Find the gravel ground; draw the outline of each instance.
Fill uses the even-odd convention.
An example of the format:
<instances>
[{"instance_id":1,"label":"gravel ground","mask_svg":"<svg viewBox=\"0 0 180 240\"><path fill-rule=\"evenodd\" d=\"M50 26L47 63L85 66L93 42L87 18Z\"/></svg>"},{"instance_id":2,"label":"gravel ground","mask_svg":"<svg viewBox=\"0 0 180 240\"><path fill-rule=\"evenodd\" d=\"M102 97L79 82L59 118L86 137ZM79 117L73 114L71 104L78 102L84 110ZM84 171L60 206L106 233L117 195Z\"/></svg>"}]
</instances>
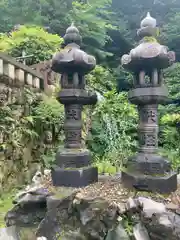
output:
<instances>
[{"instance_id":1,"label":"gravel ground","mask_svg":"<svg viewBox=\"0 0 180 240\"><path fill-rule=\"evenodd\" d=\"M170 203L176 205L176 207L180 208L180 184L178 187L177 191L169 195L164 195L156 193L142 192L141 190L141 192L125 189L122 184L120 178L116 178L108 176L109 177L100 177L99 182L95 183L83 188L73 188L57 187L53 187L50 180L45 182L45 186L49 188L50 191L64 195L64 192L70 192L79 191L79 196L81 196L81 198L103 198L108 201L115 204L122 205L126 202L128 198L141 196L142 197L149 197L156 201L161 202L167 205L168 204Z\"/></svg>"}]
</instances>

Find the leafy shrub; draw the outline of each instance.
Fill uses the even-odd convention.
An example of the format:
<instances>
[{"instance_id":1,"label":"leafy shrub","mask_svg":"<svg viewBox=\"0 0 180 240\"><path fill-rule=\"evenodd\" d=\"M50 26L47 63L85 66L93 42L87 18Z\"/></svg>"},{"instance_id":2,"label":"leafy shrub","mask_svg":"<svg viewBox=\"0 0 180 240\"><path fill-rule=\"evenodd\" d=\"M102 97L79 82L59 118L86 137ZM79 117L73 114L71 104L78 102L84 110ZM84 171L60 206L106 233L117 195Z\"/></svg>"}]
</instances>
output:
<instances>
[{"instance_id":1,"label":"leafy shrub","mask_svg":"<svg viewBox=\"0 0 180 240\"><path fill-rule=\"evenodd\" d=\"M173 113L175 114L168 114L164 115L161 119L161 134L160 143L163 149L162 150L162 154L165 155L171 160L173 168L176 169L180 167L180 148L179 144L180 140L180 114Z\"/></svg>"},{"instance_id":2,"label":"leafy shrub","mask_svg":"<svg viewBox=\"0 0 180 240\"><path fill-rule=\"evenodd\" d=\"M180 165L180 149L179 145L180 139L180 113L179 115L180 109L180 105L178 102L180 98L180 87L179 83L180 71L180 65L179 63L175 63L175 64L164 71L164 76L165 82L168 88L170 101L171 99L176 100L177 104L170 104L163 106L160 107L160 141L161 153L166 156L171 160L173 168L177 169Z\"/></svg>"},{"instance_id":3,"label":"leafy shrub","mask_svg":"<svg viewBox=\"0 0 180 240\"><path fill-rule=\"evenodd\" d=\"M97 65L93 71L89 74L88 74L86 78L87 78L87 86L95 91L96 91L103 95L105 93L114 89L115 89L116 85L116 81L111 70L100 65Z\"/></svg>"},{"instance_id":4,"label":"leafy shrub","mask_svg":"<svg viewBox=\"0 0 180 240\"><path fill-rule=\"evenodd\" d=\"M98 172L99 174L103 174L107 173L108 174L113 175L117 172L118 172L119 169L111 164L112 163L108 160L99 159L98 162L96 159L96 163L95 161L94 166L96 166L98 168Z\"/></svg>"},{"instance_id":5,"label":"leafy shrub","mask_svg":"<svg viewBox=\"0 0 180 240\"><path fill-rule=\"evenodd\" d=\"M1 163L6 160L6 164L0 164L0 186L10 185L12 188L14 184L20 183L23 184L30 179L33 173L40 167L50 167L55 159L54 154L58 146L62 143L63 135L61 132L64 120L63 107L54 97L47 97L42 94L34 93L30 88L24 88L23 91L24 96L23 101L24 101L23 105L15 104L8 104L0 107L0 145L1 149L0 154L0 159ZM50 141L47 142L47 132L51 137ZM20 171L23 174L19 174Z\"/></svg>"},{"instance_id":6,"label":"leafy shrub","mask_svg":"<svg viewBox=\"0 0 180 240\"><path fill-rule=\"evenodd\" d=\"M49 60L55 52L59 49L61 44L64 40L57 35L46 32L43 28L36 26L21 26L19 30L13 32L9 35L3 33L0 37L0 51L5 52L9 54L14 57L18 57L22 56L23 49L26 53L26 55L33 55L33 57L26 62L29 64L33 64L37 63L41 61Z\"/></svg>"},{"instance_id":7,"label":"leafy shrub","mask_svg":"<svg viewBox=\"0 0 180 240\"><path fill-rule=\"evenodd\" d=\"M87 142L89 147L93 153L97 158L103 159L103 161L108 162L115 166L120 166L126 161L128 156L129 156L135 151L136 143L137 113L133 105L129 104L127 100L127 93L122 93L118 94L113 91L105 93L105 99L98 104L93 114L93 117L91 134Z\"/></svg>"}]
</instances>

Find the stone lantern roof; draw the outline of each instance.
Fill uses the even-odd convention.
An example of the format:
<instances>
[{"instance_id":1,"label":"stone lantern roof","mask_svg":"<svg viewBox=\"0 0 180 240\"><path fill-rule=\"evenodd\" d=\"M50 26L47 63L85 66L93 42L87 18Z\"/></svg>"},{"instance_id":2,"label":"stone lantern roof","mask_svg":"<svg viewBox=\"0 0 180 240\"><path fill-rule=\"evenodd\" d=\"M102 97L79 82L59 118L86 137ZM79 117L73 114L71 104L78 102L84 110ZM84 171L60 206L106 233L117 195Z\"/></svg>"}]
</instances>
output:
<instances>
[{"instance_id":1,"label":"stone lantern roof","mask_svg":"<svg viewBox=\"0 0 180 240\"><path fill-rule=\"evenodd\" d=\"M169 67L175 60L175 55L172 51L168 51L168 47L165 46L158 43L158 41L156 40L158 28L156 26L156 19L152 18L149 12L146 17L142 20L140 26L141 28L137 31L137 35L141 38L141 40L138 46L130 51L130 53L122 56L121 62L123 66L124 67L129 70L133 72L138 72L142 70L148 71L154 69L154 68L159 69L161 69Z\"/></svg>"},{"instance_id":2,"label":"stone lantern roof","mask_svg":"<svg viewBox=\"0 0 180 240\"><path fill-rule=\"evenodd\" d=\"M54 56L52 60L52 70L59 73L69 72L75 72L79 73L86 74L95 68L96 63L96 59L93 56L89 55L80 49L80 46L82 38L81 37L78 29L72 24L66 31L66 33L64 37L65 48Z\"/></svg>"}]
</instances>

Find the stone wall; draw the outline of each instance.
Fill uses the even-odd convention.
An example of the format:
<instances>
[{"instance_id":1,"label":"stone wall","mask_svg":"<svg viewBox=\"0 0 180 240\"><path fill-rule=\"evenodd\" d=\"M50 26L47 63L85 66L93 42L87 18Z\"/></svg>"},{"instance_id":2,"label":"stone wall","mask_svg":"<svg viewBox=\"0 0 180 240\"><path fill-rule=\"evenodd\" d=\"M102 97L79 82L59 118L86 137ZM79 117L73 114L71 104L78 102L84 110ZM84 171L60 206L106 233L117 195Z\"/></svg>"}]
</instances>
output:
<instances>
[{"instance_id":1,"label":"stone wall","mask_svg":"<svg viewBox=\"0 0 180 240\"><path fill-rule=\"evenodd\" d=\"M31 169L33 169L33 173L37 168L38 163L34 162L32 154L33 149L33 145L31 142L27 143L26 142L22 143L20 140L22 136L23 129L20 128L23 126L23 118L30 115L30 107L33 101L38 101L42 91L44 91L43 82L43 76L39 73L33 70L29 67L17 62L12 58L4 54L0 53L0 185L1 189L8 184L10 186L16 183L23 183L26 178L31 174ZM33 98L29 98L30 94Z\"/></svg>"}]
</instances>

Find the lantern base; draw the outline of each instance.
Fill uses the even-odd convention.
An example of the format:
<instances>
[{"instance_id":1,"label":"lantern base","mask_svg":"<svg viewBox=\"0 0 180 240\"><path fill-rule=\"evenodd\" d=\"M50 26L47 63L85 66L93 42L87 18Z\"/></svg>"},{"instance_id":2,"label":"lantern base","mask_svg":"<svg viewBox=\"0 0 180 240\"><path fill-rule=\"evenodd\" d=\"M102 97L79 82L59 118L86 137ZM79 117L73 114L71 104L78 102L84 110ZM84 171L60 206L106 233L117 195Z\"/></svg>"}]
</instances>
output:
<instances>
[{"instance_id":1,"label":"lantern base","mask_svg":"<svg viewBox=\"0 0 180 240\"><path fill-rule=\"evenodd\" d=\"M65 169L70 168L74 169L79 168L87 167L91 165L91 155L89 151L90 150L84 149L71 149L65 148L63 149L59 149L56 155L56 159L55 164L61 168Z\"/></svg>"},{"instance_id":2,"label":"lantern base","mask_svg":"<svg viewBox=\"0 0 180 240\"><path fill-rule=\"evenodd\" d=\"M122 174L122 182L124 186L125 187L129 189L136 189L137 191L141 191L156 192L166 194L173 192L177 190L177 174L173 172L171 173L169 173L163 176L161 175L151 176L153 175L144 175L139 173L127 172L123 171Z\"/></svg>"},{"instance_id":3,"label":"lantern base","mask_svg":"<svg viewBox=\"0 0 180 240\"><path fill-rule=\"evenodd\" d=\"M169 161L165 158L155 153L149 153L139 152L136 156L130 157L127 163L127 171L130 172L135 172L142 173L146 175L152 175L150 176L159 175L164 175L167 173L171 172L171 165Z\"/></svg>"},{"instance_id":4,"label":"lantern base","mask_svg":"<svg viewBox=\"0 0 180 240\"><path fill-rule=\"evenodd\" d=\"M75 187L84 187L88 185L98 181L98 169L95 167L90 167L92 166L82 168L78 168L70 169L71 168L65 169L61 168L57 166L54 166L52 169L51 173L52 181L54 186Z\"/></svg>"}]
</instances>

